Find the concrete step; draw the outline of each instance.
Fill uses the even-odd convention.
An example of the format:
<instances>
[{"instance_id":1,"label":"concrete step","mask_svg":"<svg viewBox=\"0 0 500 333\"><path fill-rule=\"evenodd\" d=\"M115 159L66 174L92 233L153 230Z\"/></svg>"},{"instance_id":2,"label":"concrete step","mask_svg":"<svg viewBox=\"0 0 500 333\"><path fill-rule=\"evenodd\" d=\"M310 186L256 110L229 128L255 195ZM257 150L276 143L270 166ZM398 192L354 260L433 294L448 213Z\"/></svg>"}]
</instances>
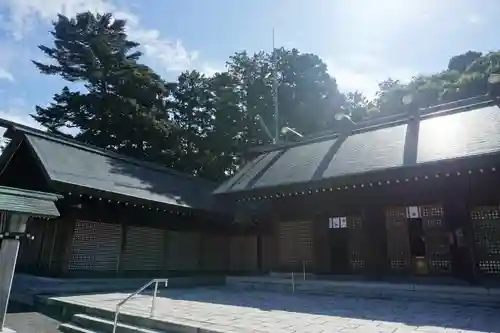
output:
<instances>
[{"instance_id":1,"label":"concrete step","mask_svg":"<svg viewBox=\"0 0 500 333\"><path fill-rule=\"evenodd\" d=\"M81 327L95 331L109 333L113 332L114 321L100 318L83 314L75 314L71 322ZM123 323L119 321L117 327L117 332L122 333L160 333L160 331L154 330L149 329L127 324Z\"/></svg>"},{"instance_id":2,"label":"concrete step","mask_svg":"<svg viewBox=\"0 0 500 333\"><path fill-rule=\"evenodd\" d=\"M64 333L101 333L103 332L94 331L83 328L75 325L71 323L64 323L59 326L59 331L63 332Z\"/></svg>"},{"instance_id":3,"label":"concrete step","mask_svg":"<svg viewBox=\"0 0 500 333\"><path fill-rule=\"evenodd\" d=\"M112 332L114 317L114 311L77 304L54 299L45 299L43 305L48 313L50 312L52 316L72 322L61 329L77 329L84 325L97 325L87 328L94 329L99 329L95 333L107 333ZM170 333L191 333L195 332L206 333L213 333L228 332L212 325L209 325L188 319L172 317L166 318L152 318L142 315L136 315L129 313L124 309L124 313L120 313L119 318L119 322L125 333L151 333L155 332ZM107 325L108 323L112 326Z\"/></svg>"}]
</instances>

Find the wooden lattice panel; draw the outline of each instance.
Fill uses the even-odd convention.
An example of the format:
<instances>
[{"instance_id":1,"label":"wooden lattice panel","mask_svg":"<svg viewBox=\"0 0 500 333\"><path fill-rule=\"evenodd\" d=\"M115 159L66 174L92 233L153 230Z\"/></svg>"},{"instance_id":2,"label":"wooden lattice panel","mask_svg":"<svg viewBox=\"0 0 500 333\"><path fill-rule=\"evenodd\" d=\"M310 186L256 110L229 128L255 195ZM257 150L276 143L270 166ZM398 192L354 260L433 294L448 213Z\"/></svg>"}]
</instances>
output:
<instances>
[{"instance_id":1,"label":"wooden lattice panel","mask_svg":"<svg viewBox=\"0 0 500 333\"><path fill-rule=\"evenodd\" d=\"M497 261L491 260L482 260L480 261L479 262L479 267L482 273L486 274L487 275L500 275L500 261L496 260Z\"/></svg>"},{"instance_id":2,"label":"wooden lattice panel","mask_svg":"<svg viewBox=\"0 0 500 333\"><path fill-rule=\"evenodd\" d=\"M361 229L363 228L363 224L362 217L360 216L350 216L348 217L347 218L347 224L349 229Z\"/></svg>"},{"instance_id":3,"label":"wooden lattice panel","mask_svg":"<svg viewBox=\"0 0 500 333\"><path fill-rule=\"evenodd\" d=\"M476 245L485 251L489 255L500 255L500 221L490 220L479 220L474 224L475 238Z\"/></svg>"},{"instance_id":4,"label":"wooden lattice panel","mask_svg":"<svg viewBox=\"0 0 500 333\"><path fill-rule=\"evenodd\" d=\"M288 221L286 222L280 222L279 229L279 252L280 266L284 269L288 269L292 270L297 269L302 269L304 261L308 267L314 267L313 228L313 221Z\"/></svg>"},{"instance_id":5,"label":"wooden lattice panel","mask_svg":"<svg viewBox=\"0 0 500 333\"><path fill-rule=\"evenodd\" d=\"M471 212L471 216L472 220L476 221L477 220L496 220L500 219L500 211L498 206L482 206L480 207L475 207Z\"/></svg>"},{"instance_id":6,"label":"wooden lattice panel","mask_svg":"<svg viewBox=\"0 0 500 333\"><path fill-rule=\"evenodd\" d=\"M426 258L429 264L429 272L434 275L447 274L451 272L451 266L450 247L448 230L444 218L444 208L440 205L426 205L421 207L422 217L422 226L424 231L426 250Z\"/></svg>"},{"instance_id":7,"label":"wooden lattice panel","mask_svg":"<svg viewBox=\"0 0 500 333\"><path fill-rule=\"evenodd\" d=\"M363 220L361 216L357 215L347 217L347 226L349 230L349 258L351 270L354 272L359 272L365 269L366 244L366 238L365 231L363 228Z\"/></svg>"},{"instance_id":8,"label":"wooden lattice panel","mask_svg":"<svg viewBox=\"0 0 500 333\"><path fill-rule=\"evenodd\" d=\"M410 253L410 248L408 230L408 223L406 215L406 209L402 207L386 210L386 217L387 249L388 257L390 261L391 270L398 272L407 271L411 264Z\"/></svg>"},{"instance_id":9,"label":"wooden lattice panel","mask_svg":"<svg viewBox=\"0 0 500 333\"><path fill-rule=\"evenodd\" d=\"M118 261L121 245L121 225L88 221L76 221L75 225L71 251L71 257L68 264L68 269L71 271L81 270L104 271L115 271L118 267Z\"/></svg>"},{"instance_id":10,"label":"wooden lattice panel","mask_svg":"<svg viewBox=\"0 0 500 333\"><path fill-rule=\"evenodd\" d=\"M404 207L401 207L397 208L391 208L386 210L386 220L398 219L403 218L401 219L406 219L406 211Z\"/></svg>"},{"instance_id":11,"label":"wooden lattice panel","mask_svg":"<svg viewBox=\"0 0 500 333\"><path fill-rule=\"evenodd\" d=\"M440 217L444 215L444 211L442 206L438 205L426 205L421 207L422 216L423 218L430 217Z\"/></svg>"},{"instance_id":12,"label":"wooden lattice panel","mask_svg":"<svg viewBox=\"0 0 500 333\"><path fill-rule=\"evenodd\" d=\"M121 261L121 268L125 271L160 271L163 267L166 252L165 249L165 234L163 230L137 226L128 226L126 233L126 239L124 252Z\"/></svg>"},{"instance_id":13,"label":"wooden lattice panel","mask_svg":"<svg viewBox=\"0 0 500 333\"><path fill-rule=\"evenodd\" d=\"M363 260L351 260L350 263L351 270L355 272L364 270L365 268L365 261Z\"/></svg>"},{"instance_id":14,"label":"wooden lattice panel","mask_svg":"<svg viewBox=\"0 0 500 333\"><path fill-rule=\"evenodd\" d=\"M390 260L390 262L391 270L396 271L406 271L409 267L410 265L410 261L408 260Z\"/></svg>"},{"instance_id":15,"label":"wooden lattice panel","mask_svg":"<svg viewBox=\"0 0 500 333\"><path fill-rule=\"evenodd\" d=\"M422 224L424 229L440 229L445 227L445 224L443 219L441 218L423 218L422 220Z\"/></svg>"},{"instance_id":16,"label":"wooden lattice panel","mask_svg":"<svg viewBox=\"0 0 500 333\"><path fill-rule=\"evenodd\" d=\"M476 255L478 260L478 265L481 272L486 275L500 275L500 210L498 206L482 206L480 207L475 207L471 212L471 217L473 224Z\"/></svg>"},{"instance_id":17,"label":"wooden lattice panel","mask_svg":"<svg viewBox=\"0 0 500 333\"><path fill-rule=\"evenodd\" d=\"M432 271L436 272L449 273L451 270L451 261L449 260L435 260L431 259L430 261L429 259L429 265Z\"/></svg>"}]
</instances>

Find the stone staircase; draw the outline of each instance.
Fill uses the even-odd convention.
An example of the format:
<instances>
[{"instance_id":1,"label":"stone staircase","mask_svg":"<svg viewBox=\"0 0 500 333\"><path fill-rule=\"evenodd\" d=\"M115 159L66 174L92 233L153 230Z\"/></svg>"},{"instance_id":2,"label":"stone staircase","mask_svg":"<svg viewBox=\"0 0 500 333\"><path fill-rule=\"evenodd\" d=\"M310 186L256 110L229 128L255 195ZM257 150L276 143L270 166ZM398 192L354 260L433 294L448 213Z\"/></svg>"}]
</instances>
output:
<instances>
[{"instance_id":1,"label":"stone staircase","mask_svg":"<svg viewBox=\"0 0 500 333\"><path fill-rule=\"evenodd\" d=\"M41 301L52 317L60 318L63 323L59 327L59 332L74 333L113 333L115 310L92 307L86 305L41 297ZM228 331L216 325L210 325L196 321L189 320L178 318L170 318L167 320L157 317L151 317L145 314L146 311L149 315L150 307L142 311L125 308L120 312L116 333L228 333Z\"/></svg>"},{"instance_id":2,"label":"stone staircase","mask_svg":"<svg viewBox=\"0 0 500 333\"><path fill-rule=\"evenodd\" d=\"M72 322L61 324L59 330L65 333L109 333L113 333L114 321L94 316L83 314L74 314L71 321ZM116 333L149 333L172 332L179 332L177 331L161 331L130 324L120 321L117 326Z\"/></svg>"}]
</instances>

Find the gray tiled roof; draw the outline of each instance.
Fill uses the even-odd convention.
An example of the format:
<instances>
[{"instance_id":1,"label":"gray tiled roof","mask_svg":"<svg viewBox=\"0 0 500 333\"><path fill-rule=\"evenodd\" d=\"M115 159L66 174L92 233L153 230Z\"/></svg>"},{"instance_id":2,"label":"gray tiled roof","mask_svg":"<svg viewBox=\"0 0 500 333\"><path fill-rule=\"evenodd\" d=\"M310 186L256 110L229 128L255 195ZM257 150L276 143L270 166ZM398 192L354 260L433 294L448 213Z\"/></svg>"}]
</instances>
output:
<instances>
[{"instance_id":1,"label":"gray tiled roof","mask_svg":"<svg viewBox=\"0 0 500 333\"><path fill-rule=\"evenodd\" d=\"M469 111L422 120L420 124L420 129L417 158L417 163L422 163L489 153L499 151L500 149L500 111L498 106L490 106Z\"/></svg>"},{"instance_id":2,"label":"gray tiled roof","mask_svg":"<svg viewBox=\"0 0 500 333\"><path fill-rule=\"evenodd\" d=\"M16 213L21 213L33 216L56 217L60 216L59 212L56 207L55 203L60 197L57 195L50 193L46 193L21 189L0 186L0 211L4 211Z\"/></svg>"},{"instance_id":3,"label":"gray tiled roof","mask_svg":"<svg viewBox=\"0 0 500 333\"><path fill-rule=\"evenodd\" d=\"M254 190L309 182L390 169L405 166L405 148L411 156L412 143L417 143L416 157L413 147L413 163L407 160L408 165L414 165L415 157L417 164L485 154L493 152L500 152L500 107L482 101L477 107L466 106L451 110L440 110L439 114L427 114L421 119L417 138L409 128L408 120L358 131L346 137L326 137L313 141L277 147L276 150L267 151L243 168L232 178L220 186L214 193L219 194Z\"/></svg>"},{"instance_id":4,"label":"gray tiled roof","mask_svg":"<svg viewBox=\"0 0 500 333\"><path fill-rule=\"evenodd\" d=\"M352 135L347 137L331 160L327 168L321 178L328 178L341 176L351 174L356 174L370 171L402 166L406 131L407 125L405 124Z\"/></svg>"},{"instance_id":5,"label":"gray tiled roof","mask_svg":"<svg viewBox=\"0 0 500 333\"><path fill-rule=\"evenodd\" d=\"M215 187L212 183L165 168L129 159L119 155L81 144L45 134L32 133L25 133L25 137L36 153L51 181L127 196L154 202L199 209L212 209L212 199L211 192Z\"/></svg>"}]
</instances>

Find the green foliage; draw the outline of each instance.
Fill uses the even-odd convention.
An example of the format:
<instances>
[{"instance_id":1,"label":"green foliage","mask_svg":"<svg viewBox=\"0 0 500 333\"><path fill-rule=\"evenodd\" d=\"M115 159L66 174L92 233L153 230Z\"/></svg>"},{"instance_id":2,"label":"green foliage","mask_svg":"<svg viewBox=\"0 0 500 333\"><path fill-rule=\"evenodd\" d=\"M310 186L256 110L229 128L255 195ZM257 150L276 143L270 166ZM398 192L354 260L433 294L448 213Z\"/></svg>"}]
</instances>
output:
<instances>
[{"instance_id":1,"label":"green foliage","mask_svg":"<svg viewBox=\"0 0 500 333\"><path fill-rule=\"evenodd\" d=\"M46 107L37 106L34 118L51 131L59 132L61 128L67 127L79 130L76 139L131 156L169 163L169 146L165 143L170 131L170 125L166 108L169 89L160 77L148 67L137 62L141 55L136 49L138 44L128 40L124 30L126 21L113 19L111 14L97 15L88 12L77 15L73 20L59 14L57 21L53 23L54 47L38 46L52 61L48 64L33 62L42 74L58 75L75 86L83 88L72 90L68 87L64 87L61 92L55 95L52 103Z\"/></svg>"}]
</instances>

